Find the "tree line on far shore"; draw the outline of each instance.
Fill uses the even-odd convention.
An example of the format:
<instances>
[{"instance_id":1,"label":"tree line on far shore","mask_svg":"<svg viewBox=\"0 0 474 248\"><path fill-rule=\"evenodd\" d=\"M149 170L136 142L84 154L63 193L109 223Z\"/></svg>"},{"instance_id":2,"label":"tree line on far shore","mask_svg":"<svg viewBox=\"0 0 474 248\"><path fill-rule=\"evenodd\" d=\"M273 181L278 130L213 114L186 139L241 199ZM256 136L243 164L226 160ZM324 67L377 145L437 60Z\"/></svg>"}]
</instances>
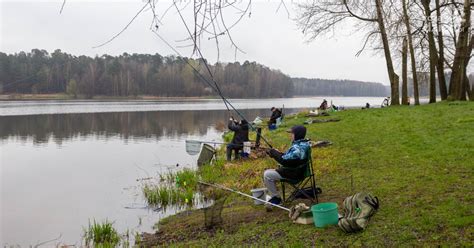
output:
<instances>
[{"instance_id":1,"label":"tree line on far shore","mask_svg":"<svg viewBox=\"0 0 474 248\"><path fill-rule=\"evenodd\" d=\"M294 91L295 95L308 96L316 95L325 96L387 96L388 91L385 86L380 83L365 82L352 80L337 80L321 79L293 78L294 86Z\"/></svg>"},{"instance_id":2,"label":"tree line on far shore","mask_svg":"<svg viewBox=\"0 0 474 248\"><path fill-rule=\"evenodd\" d=\"M125 53L119 56L104 55L100 57L76 56L56 50L50 54L46 50L33 49L30 53L21 52L8 55L0 52L0 93L7 94L43 94L66 93L74 97L113 96L124 97L142 95L150 95L168 97L184 97L217 96L216 92L200 78L192 67L196 68L215 88L202 60L192 59L182 57L141 54L129 54ZM257 63L245 61L244 63L217 63L209 66L217 83L225 96L242 98L273 97L290 97L295 95L380 96L386 96L385 86L379 83L372 83L348 80L338 80L291 78L277 70L273 70Z\"/></svg>"},{"instance_id":3,"label":"tree line on far shore","mask_svg":"<svg viewBox=\"0 0 474 248\"><path fill-rule=\"evenodd\" d=\"M50 54L46 50L34 49L30 53L22 52L11 54L0 53L0 93L7 94L43 94L66 93L75 97L80 96L88 98L99 95L104 96L126 96L149 95L171 97L188 97L211 96L217 95L213 88L203 81L193 67L215 87L202 60L180 57L143 54L129 54L125 53L119 56L104 55L99 57L76 56L56 50ZM217 63L209 66L215 80L224 94L229 97L289 97L293 95L293 84L291 78L277 70L273 70L258 63L245 61L244 63Z\"/></svg>"}]
</instances>

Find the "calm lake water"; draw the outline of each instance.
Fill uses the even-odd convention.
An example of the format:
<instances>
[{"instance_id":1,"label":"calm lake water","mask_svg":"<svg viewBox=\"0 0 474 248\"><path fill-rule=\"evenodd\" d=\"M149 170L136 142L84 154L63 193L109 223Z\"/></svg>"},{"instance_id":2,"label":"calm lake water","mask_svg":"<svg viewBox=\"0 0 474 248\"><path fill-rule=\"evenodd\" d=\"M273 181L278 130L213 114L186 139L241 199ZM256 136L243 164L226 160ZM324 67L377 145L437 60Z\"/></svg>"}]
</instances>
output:
<instances>
[{"instance_id":1,"label":"calm lake water","mask_svg":"<svg viewBox=\"0 0 474 248\"><path fill-rule=\"evenodd\" d=\"M94 219L100 221L107 219L114 222L114 226L123 234L127 229L132 233L152 230L152 226L161 218L177 212L173 208L157 211L146 208L141 190L144 178L157 177L159 173L178 170L185 167L194 168L198 157L186 153L184 140L191 139L213 141L221 141L222 130L217 130L216 126L224 124L227 119L227 112L221 100L206 100L174 101L0 101L0 246L20 245L26 247L60 237L57 241L47 244L52 245L59 243L80 245L83 228ZM286 105L287 113L295 112L299 109L317 107L323 98L302 98L253 100L231 100L235 107L241 109L248 119L253 120L256 116L269 117L269 107ZM384 98L346 98L326 97L337 105L349 107L362 106L367 102L378 106Z\"/></svg>"}]
</instances>

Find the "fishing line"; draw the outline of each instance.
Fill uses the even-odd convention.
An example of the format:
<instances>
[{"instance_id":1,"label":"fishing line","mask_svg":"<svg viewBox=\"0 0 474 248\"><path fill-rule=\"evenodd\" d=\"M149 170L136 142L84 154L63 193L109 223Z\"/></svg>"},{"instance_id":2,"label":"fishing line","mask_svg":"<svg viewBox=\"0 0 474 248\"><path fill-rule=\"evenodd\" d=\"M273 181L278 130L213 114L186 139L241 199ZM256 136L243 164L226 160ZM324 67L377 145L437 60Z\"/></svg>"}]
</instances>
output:
<instances>
[{"instance_id":1,"label":"fishing line","mask_svg":"<svg viewBox=\"0 0 474 248\"><path fill-rule=\"evenodd\" d=\"M211 79L214 83L219 94L223 100L228 111L230 111L229 107L228 106L220 89L220 88L215 80L213 75L206 61L205 61L200 49L198 45L197 47L197 42L195 38L192 35L189 28L182 15L181 12L177 6L175 1L173 1L173 3L179 15L181 20L185 27L194 45L194 49L198 51L199 55L204 63L205 66L211 78Z\"/></svg>"},{"instance_id":2,"label":"fishing line","mask_svg":"<svg viewBox=\"0 0 474 248\"><path fill-rule=\"evenodd\" d=\"M193 37L188 26L185 21L181 13L181 12L177 6L175 1L172 1L190 37L194 44L194 47L198 52L201 59L204 63L211 78L211 79L214 83L215 87L210 87L213 88L220 95L228 111L230 111L229 106L238 114L241 119L245 120L250 124L246 118L224 97L217 83L214 79L213 75L197 44L196 40ZM263 135L259 135L265 143L271 148L273 148L271 144L268 141ZM195 69L194 68L189 62L187 62L193 69L195 71L199 74L201 73ZM252 126L254 125L248 125L253 129L251 130L256 131L256 128ZM201 76L206 82L209 86L211 84L202 76ZM156 31L155 33L163 40L164 40ZM172 48L176 53L182 57L174 48ZM169 46L170 46L168 42L164 42Z\"/></svg>"},{"instance_id":3,"label":"fishing line","mask_svg":"<svg viewBox=\"0 0 474 248\"><path fill-rule=\"evenodd\" d=\"M201 79L210 87L215 91L218 93L220 92L199 72L188 60L184 60L193 70L198 76ZM157 32L154 29L152 32L159 38L171 49L179 56L185 58L178 51ZM247 121L248 122L244 115L238 111L232 104L232 103L227 100L224 96L220 94L220 95L225 103L226 103L238 114L240 118ZM262 135L260 135L261 139L271 148L273 148L273 147L266 138ZM254 131L258 130L254 127L254 126L249 123L249 125L252 129Z\"/></svg>"}]
</instances>

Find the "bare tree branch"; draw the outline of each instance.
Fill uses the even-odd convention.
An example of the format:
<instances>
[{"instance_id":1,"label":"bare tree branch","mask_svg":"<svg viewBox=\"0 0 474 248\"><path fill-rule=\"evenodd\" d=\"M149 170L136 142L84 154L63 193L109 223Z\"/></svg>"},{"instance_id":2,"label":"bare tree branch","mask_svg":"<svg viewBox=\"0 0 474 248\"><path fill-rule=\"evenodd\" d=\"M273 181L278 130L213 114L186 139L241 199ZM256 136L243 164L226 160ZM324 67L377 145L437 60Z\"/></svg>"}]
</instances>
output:
<instances>
[{"instance_id":1,"label":"bare tree branch","mask_svg":"<svg viewBox=\"0 0 474 248\"><path fill-rule=\"evenodd\" d=\"M62 12L66 3L66 0L63 0L63 2L59 13L62 14Z\"/></svg>"},{"instance_id":2,"label":"bare tree branch","mask_svg":"<svg viewBox=\"0 0 474 248\"><path fill-rule=\"evenodd\" d=\"M366 18L359 16L350 10L350 9L347 3L347 0L343 0L344 4L345 7L348 13L352 15L352 17L354 17L358 19L364 21L375 22L378 20L375 18Z\"/></svg>"},{"instance_id":3,"label":"bare tree branch","mask_svg":"<svg viewBox=\"0 0 474 248\"><path fill-rule=\"evenodd\" d=\"M372 32L367 35L363 46L355 55L357 57L364 51L367 44L369 40L372 36L372 35L381 33L378 31L374 31Z\"/></svg>"},{"instance_id":4,"label":"bare tree branch","mask_svg":"<svg viewBox=\"0 0 474 248\"><path fill-rule=\"evenodd\" d=\"M290 13L284 1L285 0L281 0L279 5L276 11L276 13L278 13L278 9L279 10L281 6L283 6L287 13L288 18L290 18Z\"/></svg>"},{"instance_id":5,"label":"bare tree branch","mask_svg":"<svg viewBox=\"0 0 474 248\"><path fill-rule=\"evenodd\" d=\"M134 21L140 14L149 4L148 1L136 14L122 30L112 37L112 38L105 42L99 45L92 47L93 48L98 48L103 46L111 42L123 33Z\"/></svg>"}]
</instances>

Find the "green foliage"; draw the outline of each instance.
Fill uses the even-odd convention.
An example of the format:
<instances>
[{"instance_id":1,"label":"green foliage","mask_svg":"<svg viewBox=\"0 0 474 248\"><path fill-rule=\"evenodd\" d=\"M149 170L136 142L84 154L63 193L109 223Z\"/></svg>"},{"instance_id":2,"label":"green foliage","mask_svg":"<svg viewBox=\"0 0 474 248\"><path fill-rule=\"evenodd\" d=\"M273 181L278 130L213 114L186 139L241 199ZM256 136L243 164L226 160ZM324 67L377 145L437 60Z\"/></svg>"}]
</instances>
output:
<instances>
[{"instance_id":1,"label":"green foliage","mask_svg":"<svg viewBox=\"0 0 474 248\"><path fill-rule=\"evenodd\" d=\"M165 208L170 204L179 205L192 205L192 204L197 193L197 176L196 172L189 169L185 169L175 173L169 172L163 175L160 175L161 182L158 184L148 184L144 186L142 190L145 198L148 204L153 206L158 205Z\"/></svg>"},{"instance_id":2,"label":"green foliage","mask_svg":"<svg viewBox=\"0 0 474 248\"><path fill-rule=\"evenodd\" d=\"M72 79L70 79L67 85L66 92L68 95L72 95L75 98L77 98L77 85L76 80Z\"/></svg>"},{"instance_id":3,"label":"green foliage","mask_svg":"<svg viewBox=\"0 0 474 248\"><path fill-rule=\"evenodd\" d=\"M106 220L102 223L98 223L94 220L92 224L89 221L89 225L87 229L84 229L84 238L86 246L90 246L102 248L111 248L115 247L119 244L121 240L120 236L113 226L113 223Z\"/></svg>"},{"instance_id":4,"label":"green foliage","mask_svg":"<svg viewBox=\"0 0 474 248\"><path fill-rule=\"evenodd\" d=\"M195 187L197 183L197 179L195 171L189 169L185 169L181 171L176 172L175 181L178 187L191 188L195 188Z\"/></svg>"},{"instance_id":5,"label":"green foliage","mask_svg":"<svg viewBox=\"0 0 474 248\"><path fill-rule=\"evenodd\" d=\"M136 246L140 246L142 239L142 237L140 233L136 232L134 238L135 241L134 242Z\"/></svg>"},{"instance_id":6,"label":"green foliage","mask_svg":"<svg viewBox=\"0 0 474 248\"><path fill-rule=\"evenodd\" d=\"M223 141L227 143L228 143L232 140L234 133L230 131L226 131L228 132L224 132L222 136L223 137Z\"/></svg>"}]
</instances>

